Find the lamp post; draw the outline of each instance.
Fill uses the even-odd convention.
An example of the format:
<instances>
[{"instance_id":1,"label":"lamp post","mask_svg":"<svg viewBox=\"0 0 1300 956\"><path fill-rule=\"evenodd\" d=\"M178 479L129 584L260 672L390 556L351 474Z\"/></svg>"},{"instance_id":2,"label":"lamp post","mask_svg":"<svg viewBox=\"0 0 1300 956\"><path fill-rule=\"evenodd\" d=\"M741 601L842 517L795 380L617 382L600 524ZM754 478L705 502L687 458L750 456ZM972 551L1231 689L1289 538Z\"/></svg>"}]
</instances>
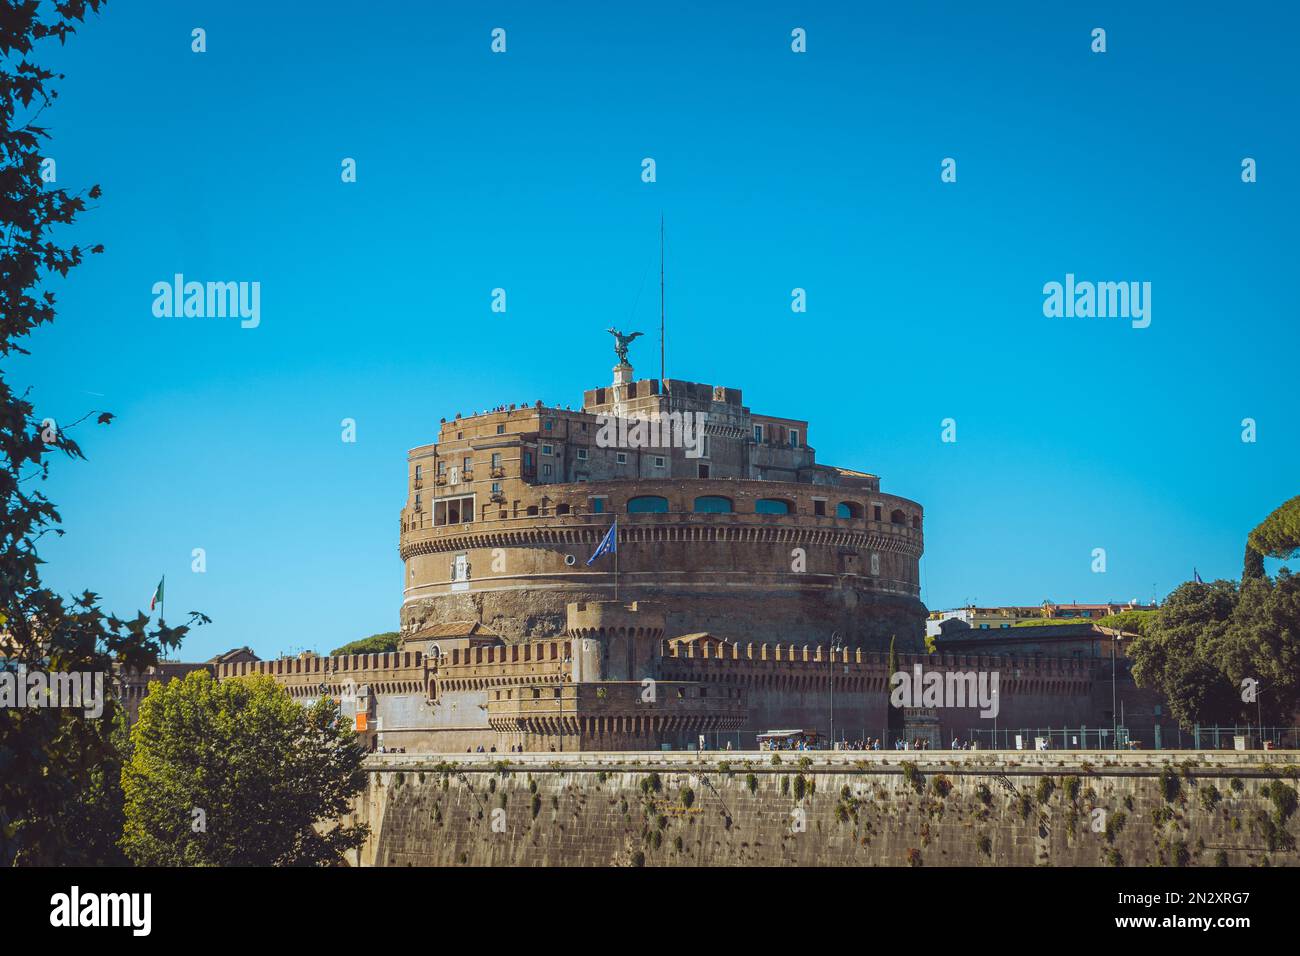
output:
<instances>
[{"instance_id":1,"label":"lamp post","mask_svg":"<svg viewBox=\"0 0 1300 956\"><path fill-rule=\"evenodd\" d=\"M1113 728L1113 746L1118 750L1118 709L1116 703L1116 644L1118 639L1116 635L1112 633L1111 638L1112 676L1112 706Z\"/></svg>"},{"instance_id":2,"label":"lamp post","mask_svg":"<svg viewBox=\"0 0 1300 956\"><path fill-rule=\"evenodd\" d=\"M830 732L829 737L832 751L834 747L834 662L835 654L842 646L841 634L837 631L832 634L830 647L829 662L829 698L830 720Z\"/></svg>"},{"instance_id":3,"label":"lamp post","mask_svg":"<svg viewBox=\"0 0 1300 956\"><path fill-rule=\"evenodd\" d=\"M1262 691L1262 684L1257 680L1255 690L1257 709L1257 721L1260 731L1260 744L1262 750L1263 748L1263 739L1262 712L1260 698Z\"/></svg>"}]
</instances>

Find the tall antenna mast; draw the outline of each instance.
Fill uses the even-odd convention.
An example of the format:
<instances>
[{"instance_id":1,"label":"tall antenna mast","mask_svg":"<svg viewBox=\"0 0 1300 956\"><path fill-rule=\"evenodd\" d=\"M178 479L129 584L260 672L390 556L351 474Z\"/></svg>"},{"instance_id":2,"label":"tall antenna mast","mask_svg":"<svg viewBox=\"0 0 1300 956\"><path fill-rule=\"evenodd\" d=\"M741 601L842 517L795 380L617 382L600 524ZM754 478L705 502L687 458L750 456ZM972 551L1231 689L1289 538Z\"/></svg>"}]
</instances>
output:
<instances>
[{"instance_id":1,"label":"tall antenna mast","mask_svg":"<svg viewBox=\"0 0 1300 956\"><path fill-rule=\"evenodd\" d=\"M660 333L661 355L661 385L666 391L665 365L664 302L664 218L661 211L661 226L660 247L661 269L661 312Z\"/></svg>"}]
</instances>

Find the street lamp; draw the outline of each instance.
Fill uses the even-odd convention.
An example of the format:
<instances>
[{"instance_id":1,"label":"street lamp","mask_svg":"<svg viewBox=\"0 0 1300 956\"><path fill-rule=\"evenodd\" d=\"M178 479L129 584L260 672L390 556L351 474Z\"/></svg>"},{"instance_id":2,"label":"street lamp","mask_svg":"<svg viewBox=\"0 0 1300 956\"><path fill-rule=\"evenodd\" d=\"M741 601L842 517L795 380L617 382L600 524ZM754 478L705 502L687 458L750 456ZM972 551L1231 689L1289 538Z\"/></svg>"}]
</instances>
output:
<instances>
[{"instance_id":1,"label":"street lamp","mask_svg":"<svg viewBox=\"0 0 1300 956\"><path fill-rule=\"evenodd\" d=\"M1262 714L1260 698L1262 691L1262 685L1256 678L1255 687L1255 692L1257 708L1257 722L1260 732L1260 747L1263 748L1263 737Z\"/></svg>"},{"instance_id":2,"label":"street lamp","mask_svg":"<svg viewBox=\"0 0 1300 956\"><path fill-rule=\"evenodd\" d=\"M1112 633L1111 638L1112 676L1112 706L1113 728L1113 746L1118 750L1118 717L1116 681L1116 646L1119 639L1118 634Z\"/></svg>"},{"instance_id":3,"label":"street lamp","mask_svg":"<svg viewBox=\"0 0 1300 956\"><path fill-rule=\"evenodd\" d=\"M841 633L837 631L832 634L830 647L829 662L829 693L830 715L830 732L829 737L832 751L834 747L834 667L835 653L843 647Z\"/></svg>"}]
</instances>

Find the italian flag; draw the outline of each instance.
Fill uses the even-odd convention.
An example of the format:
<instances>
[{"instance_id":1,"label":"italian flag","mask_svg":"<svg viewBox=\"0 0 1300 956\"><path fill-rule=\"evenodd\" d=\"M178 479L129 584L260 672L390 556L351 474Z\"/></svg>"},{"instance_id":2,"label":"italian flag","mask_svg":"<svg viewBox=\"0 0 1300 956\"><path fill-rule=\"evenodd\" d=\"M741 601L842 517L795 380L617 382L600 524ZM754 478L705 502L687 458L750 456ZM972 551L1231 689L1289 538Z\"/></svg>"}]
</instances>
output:
<instances>
[{"instance_id":1,"label":"italian flag","mask_svg":"<svg viewBox=\"0 0 1300 956\"><path fill-rule=\"evenodd\" d=\"M165 574L158 584L152 597L149 608L151 612L154 610L155 606L163 600L164 590Z\"/></svg>"}]
</instances>

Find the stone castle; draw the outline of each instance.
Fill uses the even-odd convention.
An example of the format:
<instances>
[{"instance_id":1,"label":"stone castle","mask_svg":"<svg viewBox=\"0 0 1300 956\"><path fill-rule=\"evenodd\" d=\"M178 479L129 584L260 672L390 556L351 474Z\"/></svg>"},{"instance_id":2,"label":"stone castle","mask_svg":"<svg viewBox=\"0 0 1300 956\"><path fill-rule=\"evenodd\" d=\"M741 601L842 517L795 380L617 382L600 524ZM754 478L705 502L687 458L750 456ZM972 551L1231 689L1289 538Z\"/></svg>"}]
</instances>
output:
<instances>
[{"instance_id":1,"label":"stone castle","mask_svg":"<svg viewBox=\"0 0 1300 956\"><path fill-rule=\"evenodd\" d=\"M1097 655L990 655L987 647L957 644L928 655L923 645L926 610L918 598L923 512L917 502L882 493L876 475L817 463L805 421L754 414L736 389L674 380L635 379L622 337L612 385L587 391L581 410L509 406L443 422L438 442L413 448L408 457L408 495L399 526L404 578L400 649L392 653L260 660L243 648L198 665L167 663L123 681L127 708L134 710L151 680L203 666L220 678L269 673L305 704L325 694L336 699L372 748L410 752L632 750L729 746L752 750L763 731L794 729L847 740L928 738L935 747L989 725L976 702L934 710L890 707L890 675L896 668L953 674L999 673L999 723L1007 727L1109 727L1114 721L1115 675ZM1140 698L1125 670L1121 677L1128 700Z\"/></svg>"},{"instance_id":2,"label":"stone castle","mask_svg":"<svg viewBox=\"0 0 1300 956\"><path fill-rule=\"evenodd\" d=\"M586 391L581 410L513 406L443 422L438 442L413 448L408 457L408 499L401 515L400 553L406 570L401 626L412 644L436 626L472 622L510 644L566 635L566 604L615 599L615 562L586 563L614 519L618 521L618 598L661 603L667 637L706 633L733 640L827 644L838 634L844 647L885 650L895 636L901 648L919 650L927 612L918 598L924 512L917 502L882 493L877 476L818 463L806 421L755 414L744 405L740 389L674 380L636 380L630 365L619 363L611 386Z\"/></svg>"}]
</instances>

